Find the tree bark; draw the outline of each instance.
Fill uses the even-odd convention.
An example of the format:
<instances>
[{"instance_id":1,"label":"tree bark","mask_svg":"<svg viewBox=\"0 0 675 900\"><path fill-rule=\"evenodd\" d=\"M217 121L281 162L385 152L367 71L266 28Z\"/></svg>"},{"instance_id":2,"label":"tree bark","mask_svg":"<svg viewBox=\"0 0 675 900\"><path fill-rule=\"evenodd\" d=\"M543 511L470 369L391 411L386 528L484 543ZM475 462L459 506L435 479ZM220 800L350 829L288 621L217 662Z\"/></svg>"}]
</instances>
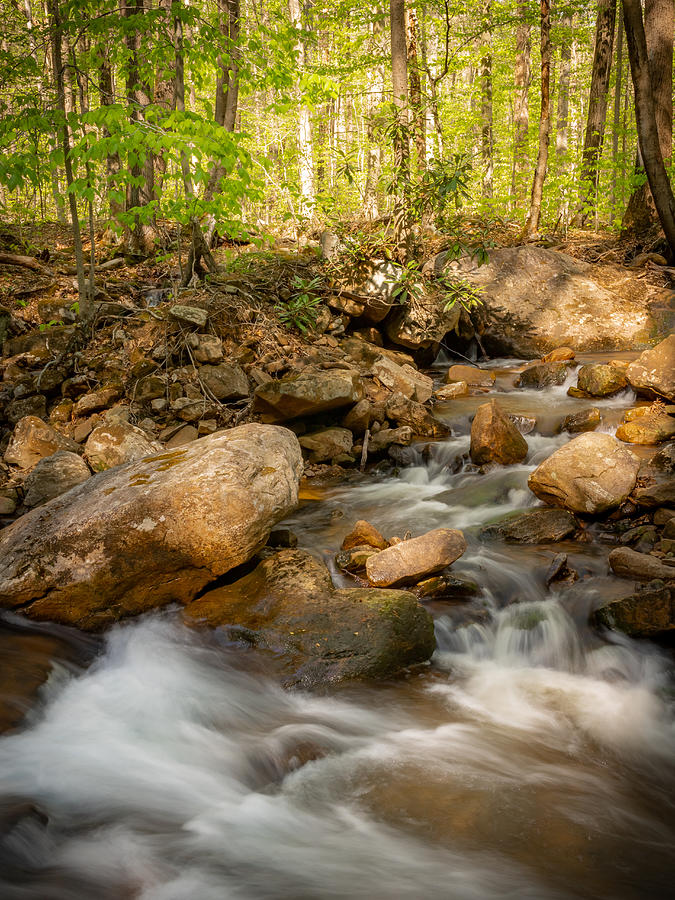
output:
<instances>
[{"instance_id":1,"label":"tree bark","mask_svg":"<svg viewBox=\"0 0 675 900\"><path fill-rule=\"evenodd\" d=\"M651 192L670 251L671 259L675 259L675 200L665 166L657 120L658 104L655 100L651 69L640 0L623 0L624 20L628 51L635 96L635 107L639 144ZM661 111L661 120L667 112L667 104Z\"/></svg>"},{"instance_id":2,"label":"tree bark","mask_svg":"<svg viewBox=\"0 0 675 900\"><path fill-rule=\"evenodd\" d=\"M675 12L673 0L645 0L644 28L649 61L649 69L654 101L656 124L661 152L664 162L668 162L672 155L672 134L673 112L672 89L673 67L673 39ZM649 186L648 182L636 189L630 198L624 215L623 226L626 230L637 232L646 231L656 223L659 217Z\"/></svg>"},{"instance_id":3,"label":"tree bark","mask_svg":"<svg viewBox=\"0 0 675 900\"><path fill-rule=\"evenodd\" d=\"M550 36L550 0L540 0L541 64L541 101L539 131L539 144L537 160L531 195L530 209L524 230L524 237L532 237L537 233L539 225L544 182L546 177L550 128L550 70L552 50Z\"/></svg>"},{"instance_id":4,"label":"tree bark","mask_svg":"<svg viewBox=\"0 0 675 900\"><path fill-rule=\"evenodd\" d=\"M364 190L364 214L371 219L375 219L379 213L378 194L377 187L380 175L381 165L381 147L377 134L375 119L377 111L382 102L384 90L384 70L382 65L377 65L374 70L370 79L368 105L367 134L367 157L366 180ZM373 21L372 28L373 49L376 54L381 49L381 39L382 27L380 21Z\"/></svg>"},{"instance_id":5,"label":"tree bark","mask_svg":"<svg viewBox=\"0 0 675 900\"><path fill-rule=\"evenodd\" d=\"M483 11L483 53L481 59L481 91L482 95L481 112L481 154L483 166L482 187L482 197L492 202L494 190L493 184L494 168L493 94L492 65L491 0L484 0Z\"/></svg>"},{"instance_id":6,"label":"tree bark","mask_svg":"<svg viewBox=\"0 0 675 900\"><path fill-rule=\"evenodd\" d=\"M408 28L407 53L407 63L409 75L410 102L414 140L416 151L416 161L418 173L423 173L426 169L426 117L422 97L421 70L418 59L419 30L415 12L410 6L407 10Z\"/></svg>"},{"instance_id":7,"label":"tree bark","mask_svg":"<svg viewBox=\"0 0 675 900\"><path fill-rule=\"evenodd\" d=\"M66 103L62 49L63 25L59 0L48 0L48 7L51 20L51 49L58 107L62 117L61 129L61 144L63 152L72 232L77 275L79 311L80 318L85 321L89 319L91 312L91 299L87 288L79 218L75 193L71 190L74 180L72 167L70 135L66 119Z\"/></svg>"},{"instance_id":8,"label":"tree bark","mask_svg":"<svg viewBox=\"0 0 675 900\"><path fill-rule=\"evenodd\" d=\"M405 186L409 175L408 104L407 77L407 55L405 21L405 0L390 0L391 65L393 97L396 119L393 139L394 159L394 177L396 181L396 195L394 214L394 229L396 242L405 257L407 251L408 225L405 198Z\"/></svg>"},{"instance_id":9,"label":"tree bark","mask_svg":"<svg viewBox=\"0 0 675 900\"><path fill-rule=\"evenodd\" d=\"M598 171L604 138L616 16L616 0L599 0L596 24L596 32L587 122L580 176L580 194L578 212L574 222L580 227L587 221L590 211L596 206L598 185Z\"/></svg>"},{"instance_id":10,"label":"tree bark","mask_svg":"<svg viewBox=\"0 0 675 900\"><path fill-rule=\"evenodd\" d=\"M298 113L298 159L300 190L300 212L302 216L308 217L312 215L315 204L313 145L311 121L309 108L305 104L301 104ZM302 15L299 0L289 0L289 10L291 21L298 33L296 48L298 67L300 73L305 69L307 58L307 52L304 40L302 36Z\"/></svg>"},{"instance_id":11,"label":"tree bark","mask_svg":"<svg viewBox=\"0 0 675 900\"><path fill-rule=\"evenodd\" d=\"M622 86L623 70L623 36L624 32L623 21L623 8L619 4L618 13L615 76L615 82L613 110L612 145L612 168L610 206L612 223L615 219L617 200L617 171L619 163L619 138L621 123Z\"/></svg>"},{"instance_id":12,"label":"tree bark","mask_svg":"<svg viewBox=\"0 0 675 900\"><path fill-rule=\"evenodd\" d=\"M106 183L108 191L110 216L113 221L119 221L119 217L123 210L123 204L114 196L113 191L118 188L119 173L121 167L119 153L108 152L106 159ZM98 48L99 62L99 94L101 106L112 106L114 101L113 74L107 49L102 43ZM110 138L110 131L103 125L102 132L104 138Z\"/></svg>"},{"instance_id":13,"label":"tree bark","mask_svg":"<svg viewBox=\"0 0 675 900\"><path fill-rule=\"evenodd\" d=\"M514 76L515 85L514 106L514 133L511 196L511 208L517 211L524 202L526 194L527 148L529 125L529 116L528 93L531 80L530 49L530 26L527 16L528 0L518 0L518 23L516 31L516 56Z\"/></svg>"}]
</instances>

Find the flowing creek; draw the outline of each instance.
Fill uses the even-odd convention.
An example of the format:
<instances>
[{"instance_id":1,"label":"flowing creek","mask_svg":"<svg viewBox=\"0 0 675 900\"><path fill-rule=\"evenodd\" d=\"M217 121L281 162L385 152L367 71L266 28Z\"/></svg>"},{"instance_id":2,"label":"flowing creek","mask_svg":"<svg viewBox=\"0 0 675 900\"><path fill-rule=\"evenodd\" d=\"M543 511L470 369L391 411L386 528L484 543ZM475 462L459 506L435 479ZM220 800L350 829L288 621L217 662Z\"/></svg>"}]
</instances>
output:
<instances>
[{"instance_id":1,"label":"flowing creek","mask_svg":"<svg viewBox=\"0 0 675 900\"><path fill-rule=\"evenodd\" d=\"M493 391L508 412L538 417L526 464L479 474L455 460L468 450L471 414L487 395L458 400L438 412L454 429L447 441L417 444L407 465L353 478L347 483L307 492L303 505L287 522L303 547L331 562L342 538L357 518L367 519L389 536L444 526L464 529L470 547L452 571L481 585L481 595L469 601L431 602L439 646L431 664L386 684L354 684L316 695L279 688L274 661L225 642L221 635L186 629L169 610L115 627L103 638L7 616L0 623L0 726L10 728L0 740L0 896L6 900L68 900L134 898L146 900L266 900L270 898L454 898L598 898L618 900L671 897L675 820L675 764L671 650L613 634L600 637L586 625L591 607L610 596L617 580L607 577L607 546L597 542L528 547L478 541L477 527L508 512L536 504L526 485L528 472L569 438L555 431L565 414L596 404L604 414L602 429L613 432L625 408L636 403L629 391L605 401L574 400L563 386L535 392L512 389L517 360L491 362L498 377ZM552 556L563 548L582 577L575 586L547 590L544 577Z\"/></svg>"}]
</instances>

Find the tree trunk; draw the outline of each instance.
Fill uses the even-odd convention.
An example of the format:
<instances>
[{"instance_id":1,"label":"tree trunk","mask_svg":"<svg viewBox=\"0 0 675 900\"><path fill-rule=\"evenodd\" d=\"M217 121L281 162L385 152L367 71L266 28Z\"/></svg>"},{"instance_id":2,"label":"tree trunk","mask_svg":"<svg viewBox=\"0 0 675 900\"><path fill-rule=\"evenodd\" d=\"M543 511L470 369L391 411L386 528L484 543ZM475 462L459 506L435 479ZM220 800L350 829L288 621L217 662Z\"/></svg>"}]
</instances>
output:
<instances>
[{"instance_id":1,"label":"tree trunk","mask_svg":"<svg viewBox=\"0 0 675 900\"><path fill-rule=\"evenodd\" d=\"M408 28L407 53L407 63L409 75L410 103L412 118L412 126L416 151L416 159L417 169L420 174L426 170L426 118L422 96L421 70L418 60L418 48L419 30L415 12L410 6L407 10Z\"/></svg>"},{"instance_id":2,"label":"tree trunk","mask_svg":"<svg viewBox=\"0 0 675 900\"><path fill-rule=\"evenodd\" d=\"M657 121L657 109L659 105L655 98L655 93L652 83L651 70L640 0L623 0L624 22L632 77L635 95L635 107L639 144L651 192L670 250L671 259L675 259L675 200L665 167ZM664 105L659 116L663 122L668 106Z\"/></svg>"},{"instance_id":3,"label":"tree trunk","mask_svg":"<svg viewBox=\"0 0 675 900\"><path fill-rule=\"evenodd\" d=\"M391 65L392 75L393 101L396 113L393 145L394 153L394 176L396 184L394 218L395 241L405 257L407 251L408 225L405 198L405 189L409 173L409 161L407 73L407 54L405 24L405 0L390 0Z\"/></svg>"},{"instance_id":4,"label":"tree trunk","mask_svg":"<svg viewBox=\"0 0 675 900\"><path fill-rule=\"evenodd\" d=\"M595 208L597 200L599 159L601 155L605 129L616 15L616 0L599 0L596 24L596 32L587 122L580 176L580 196L578 212L574 223L579 227L584 225L591 210Z\"/></svg>"},{"instance_id":5,"label":"tree trunk","mask_svg":"<svg viewBox=\"0 0 675 900\"><path fill-rule=\"evenodd\" d=\"M172 58L162 59L155 74L154 95L154 103L168 114L176 108L176 86L175 53ZM154 155L154 174L156 195L161 197L163 182L166 174L167 166L166 153L161 152ZM171 10L173 0L158 0L158 8L163 12L164 22L161 27L164 32L168 34L174 33L174 21Z\"/></svg>"},{"instance_id":6,"label":"tree trunk","mask_svg":"<svg viewBox=\"0 0 675 900\"><path fill-rule=\"evenodd\" d=\"M617 194L617 171L619 163L619 136L621 124L622 87L623 67L623 9L619 4L618 12L615 79L613 110L612 145L612 168L610 206L612 223L616 214Z\"/></svg>"},{"instance_id":7,"label":"tree trunk","mask_svg":"<svg viewBox=\"0 0 675 900\"><path fill-rule=\"evenodd\" d=\"M525 175L528 165L527 149L529 125L529 117L528 94L531 78L530 51L530 26L527 16L528 0L518 0L518 15L519 19L516 32L516 56L514 76L515 84L514 109L514 134L511 197L511 208L516 211L523 205L526 194L526 184Z\"/></svg>"},{"instance_id":8,"label":"tree trunk","mask_svg":"<svg viewBox=\"0 0 675 900\"><path fill-rule=\"evenodd\" d=\"M558 78L556 134L556 169L559 174L566 173L569 165L569 113L570 83L572 48L572 14L566 10L561 17L561 35L560 68ZM560 218L567 226L569 213L569 203L568 188L564 186L560 204Z\"/></svg>"},{"instance_id":9,"label":"tree trunk","mask_svg":"<svg viewBox=\"0 0 675 900\"><path fill-rule=\"evenodd\" d=\"M483 164L482 193L483 198L491 201L493 197L494 151L493 110L492 55L491 8L491 0L484 0L483 13L483 52L481 60L481 90L482 94L481 115L481 155Z\"/></svg>"},{"instance_id":10,"label":"tree trunk","mask_svg":"<svg viewBox=\"0 0 675 900\"><path fill-rule=\"evenodd\" d=\"M138 161L131 166L131 177L136 181L127 187L127 211L135 210L134 224L125 237L130 252L140 254L147 254L153 250L156 233L153 216L151 221L142 221L141 209L154 199L154 166L152 154L148 151L142 165ZM131 123L141 123L143 116L143 110L149 103L149 88L141 82L139 66L140 34L137 29L130 29L125 36L125 43L128 55L126 66L126 84L127 102L131 104ZM143 15L145 11L143 0L121 0L121 8L122 16L129 19Z\"/></svg>"},{"instance_id":11,"label":"tree trunk","mask_svg":"<svg viewBox=\"0 0 675 900\"><path fill-rule=\"evenodd\" d=\"M376 113L382 102L384 90L384 67L378 64L371 75L368 103L367 136L367 157L366 180L364 191L364 211L366 216L371 219L375 219L379 213L378 194L377 187L380 175L381 165L381 146L378 138L375 119ZM382 27L380 22L374 21L372 25L373 50L376 55L381 48L381 39Z\"/></svg>"},{"instance_id":12,"label":"tree trunk","mask_svg":"<svg viewBox=\"0 0 675 900\"><path fill-rule=\"evenodd\" d=\"M123 205L115 195L114 191L118 190L119 175L121 167L119 153L108 152L106 160L106 183L109 200L110 217L114 221L119 221L120 214L124 211ZM107 49L104 45L100 45L98 51L100 60L99 77L99 93L101 106L112 106L114 101L113 76ZM110 138L110 133L104 125L102 131L103 138Z\"/></svg>"},{"instance_id":13,"label":"tree trunk","mask_svg":"<svg viewBox=\"0 0 675 900\"><path fill-rule=\"evenodd\" d=\"M537 160L531 195L530 209L524 231L524 237L533 237L538 231L543 193L543 187L547 170L548 151L550 128L550 69L551 61L550 20L550 0L540 0L541 60L541 102L539 132L539 144Z\"/></svg>"},{"instance_id":14,"label":"tree trunk","mask_svg":"<svg viewBox=\"0 0 675 900\"><path fill-rule=\"evenodd\" d=\"M67 187L77 275L79 310L80 318L85 321L89 319L91 312L91 300L87 288L82 243L76 197L71 189L74 181L72 166L70 136L66 119L66 102L62 48L63 25L59 0L48 0L48 7L51 20L51 49L58 107L62 117L61 129L61 144L63 153Z\"/></svg>"},{"instance_id":15,"label":"tree trunk","mask_svg":"<svg viewBox=\"0 0 675 900\"><path fill-rule=\"evenodd\" d=\"M673 57L674 5L673 0L645 0L644 28L649 60L649 69L655 109L655 115L661 153L664 161L668 162L672 155L672 132L673 112L672 91ZM648 183L645 183L635 190L629 200L623 221L623 228L639 233L647 230L656 223L659 217Z\"/></svg>"},{"instance_id":16,"label":"tree trunk","mask_svg":"<svg viewBox=\"0 0 675 900\"><path fill-rule=\"evenodd\" d=\"M310 112L306 104L301 104L298 113L298 157L300 196L300 214L305 217L311 216L315 205L313 146ZM297 61L299 74L305 69L307 58L307 52L302 33L302 15L299 0L289 0L289 10L291 21L298 33L296 47Z\"/></svg>"}]
</instances>

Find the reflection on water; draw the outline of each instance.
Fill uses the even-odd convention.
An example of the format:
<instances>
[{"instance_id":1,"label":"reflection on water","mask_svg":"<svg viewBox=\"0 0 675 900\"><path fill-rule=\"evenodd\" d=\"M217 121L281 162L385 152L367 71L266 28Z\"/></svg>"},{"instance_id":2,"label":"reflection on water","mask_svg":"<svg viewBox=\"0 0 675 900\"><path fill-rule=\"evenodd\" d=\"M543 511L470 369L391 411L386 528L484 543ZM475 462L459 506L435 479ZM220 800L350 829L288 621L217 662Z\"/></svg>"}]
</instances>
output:
<instances>
[{"instance_id":1,"label":"reflection on water","mask_svg":"<svg viewBox=\"0 0 675 900\"><path fill-rule=\"evenodd\" d=\"M519 547L479 541L479 525L535 501L525 485L531 468L568 438L553 433L528 435L530 453L524 465L479 475L464 461L469 438L463 409L456 407L451 439L417 447L408 466L326 490L288 520L303 546L328 559L357 518L366 518L390 536L442 526L466 528L469 549L453 569L482 586L475 616L457 628L459 602L433 604L439 646L430 667L386 685L347 685L327 696L283 692L274 677L274 663L210 635L189 632L167 611L113 629L92 665L98 642L84 642L66 629L8 627L0 636L0 653L13 675L0 684L24 712L33 696L29 719L0 739L0 896L5 900L66 900L140 898L147 900L307 898L471 898L599 898L617 900L670 896L675 824L675 765L671 662L661 649L621 637L601 638L585 626L589 609L608 595L605 550L589 543L563 545L582 580L553 594L545 588L544 574L558 546Z\"/></svg>"}]
</instances>

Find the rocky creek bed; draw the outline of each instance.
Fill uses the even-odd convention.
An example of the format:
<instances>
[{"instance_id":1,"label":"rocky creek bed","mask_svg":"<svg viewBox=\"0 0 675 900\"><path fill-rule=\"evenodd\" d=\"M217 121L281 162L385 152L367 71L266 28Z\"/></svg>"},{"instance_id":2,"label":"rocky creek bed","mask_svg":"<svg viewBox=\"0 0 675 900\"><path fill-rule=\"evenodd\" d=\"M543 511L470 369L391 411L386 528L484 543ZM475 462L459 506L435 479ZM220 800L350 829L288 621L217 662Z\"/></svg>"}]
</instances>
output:
<instances>
[{"instance_id":1,"label":"rocky creek bed","mask_svg":"<svg viewBox=\"0 0 675 900\"><path fill-rule=\"evenodd\" d=\"M616 379L640 354L583 355L557 372L555 360L533 378L526 361L503 358L462 373L484 385L449 379L447 359L431 370L439 437L402 441L365 473L325 467L324 478L301 482L299 507L293 512L300 456L290 430L273 425L245 425L172 450L149 448L141 458L96 476L94 490L115 498L106 517L96 518L91 485L84 484L22 516L3 533L2 598L9 611L0 624L2 725L10 730L0 741L0 880L3 897L280 898L284 897L633 898L669 896L675 835L672 665L672 443L631 443L613 436L648 404L648 424L670 413L667 396L654 408L625 382L591 398L579 387L581 366L592 366L594 377ZM219 517L223 498L210 488L194 514L201 530L199 560L188 545L196 525L170 532L171 498L183 508L182 486L208 445L213 461L205 470L214 488L232 477L251 486ZM110 619L147 610L155 583L165 600L183 601L109 627ZM172 478L166 506L151 505L153 479ZM88 598L80 624L108 630L94 635L52 621L82 615L82 597ZM72 545L50 539L51 518L72 534ZM142 517L128 518L130 491L145 497ZM125 528L145 549L125 556ZM226 564L215 551L220 541L235 549ZM169 578L158 545L172 547ZM33 545L32 576L20 548ZM432 533L421 554L412 538ZM88 566L72 564L85 544ZM564 461L575 448L571 481Z\"/></svg>"}]
</instances>

